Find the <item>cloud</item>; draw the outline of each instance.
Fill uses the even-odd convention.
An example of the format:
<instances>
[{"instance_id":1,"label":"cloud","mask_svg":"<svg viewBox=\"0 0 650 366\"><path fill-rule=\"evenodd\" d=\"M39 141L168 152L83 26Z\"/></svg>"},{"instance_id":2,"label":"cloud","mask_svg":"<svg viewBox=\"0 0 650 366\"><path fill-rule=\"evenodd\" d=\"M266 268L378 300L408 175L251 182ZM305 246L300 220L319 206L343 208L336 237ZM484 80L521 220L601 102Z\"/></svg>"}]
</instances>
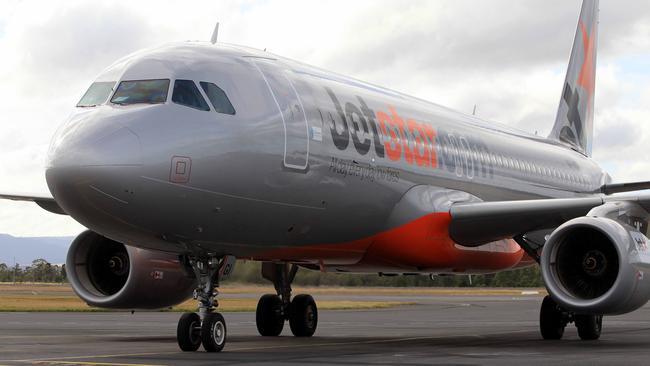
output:
<instances>
[{"instance_id":1,"label":"cloud","mask_svg":"<svg viewBox=\"0 0 650 366\"><path fill-rule=\"evenodd\" d=\"M581 1L577 0L524 1L514 0L476 1L461 0L397 2L388 0L328 1L198 1L193 3L158 1L60 1L0 1L0 126L0 164L3 168L0 191L47 191L42 170L50 138L96 75L115 60L133 51L170 41L208 40L216 21L221 21L220 41L251 46L269 51L470 113L474 104L478 104L478 116L542 135L548 133L554 120ZM647 0L601 1L594 157L605 165L617 180L650 180L650 161L646 147L650 145L650 82L650 70L645 69L650 59L650 4ZM32 204L0 202L0 231L18 235L64 235L77 233L82 228L71 219L43 213Z\"/></svg>"}]
</instances>

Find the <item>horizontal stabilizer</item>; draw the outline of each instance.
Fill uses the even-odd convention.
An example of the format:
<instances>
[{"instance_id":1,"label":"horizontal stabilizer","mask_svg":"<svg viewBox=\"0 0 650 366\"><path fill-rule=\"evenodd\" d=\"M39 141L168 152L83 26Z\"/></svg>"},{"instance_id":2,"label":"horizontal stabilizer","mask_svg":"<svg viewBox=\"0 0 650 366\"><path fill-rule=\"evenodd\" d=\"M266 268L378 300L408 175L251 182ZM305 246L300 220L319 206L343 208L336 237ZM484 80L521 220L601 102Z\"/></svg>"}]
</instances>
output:
<instances>
[{"instance_id":1,"label":"horizontal stabilizer","mask_svg":"<svg viewBox=\"0 0 650 366\"><path fill-rule=\"evenodd\" d=\"M601 187L601 192L608 195L610 194L636 191L650 189L650 180L645 182L637 182L623 183L607 184Z\"/></svg>"}]
</instances>

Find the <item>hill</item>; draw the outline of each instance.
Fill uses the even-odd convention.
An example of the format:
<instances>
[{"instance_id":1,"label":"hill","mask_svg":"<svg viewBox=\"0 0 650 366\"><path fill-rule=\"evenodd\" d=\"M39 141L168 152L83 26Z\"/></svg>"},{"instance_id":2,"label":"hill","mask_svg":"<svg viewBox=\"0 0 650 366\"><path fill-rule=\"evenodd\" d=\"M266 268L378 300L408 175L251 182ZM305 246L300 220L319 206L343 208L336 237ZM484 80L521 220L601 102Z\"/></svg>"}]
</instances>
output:
<instances>
[{"instance_id":1,"label":"hill","mask_svg":"<svg viewBox=\"0 0 650 366\"><path fill-rule=\"evenodd\" d=\"M53 264L60 264L64 263L69 245L75 237L16 237L5 234L0 234L0 262L12 266L15 258L16 263L23 265L30 265L34 259L42 258Z\"/></svg>"}]
</instances>

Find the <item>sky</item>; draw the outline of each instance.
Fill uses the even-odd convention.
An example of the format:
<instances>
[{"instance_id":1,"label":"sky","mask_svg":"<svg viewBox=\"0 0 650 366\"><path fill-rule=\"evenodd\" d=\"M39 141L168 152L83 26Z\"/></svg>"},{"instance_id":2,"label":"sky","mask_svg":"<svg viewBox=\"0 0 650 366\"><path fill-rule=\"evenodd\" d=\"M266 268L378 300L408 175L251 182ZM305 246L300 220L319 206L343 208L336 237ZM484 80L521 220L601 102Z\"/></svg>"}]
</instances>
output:
<instances>
[{"instance_id":1,"label":"sky","mask_svg":"<svg viewBox=\"0 0 650 366\"><path fill-rule=\"evenodd\" d=\"M49 194L44 177L45 156L51 137L94 79L105 68L115 60L140 49L176 41L209 40L216 22L220 22L219 41L254 47L409 94L468 113L477 105L477 116L541 135L549 134L554 121L581 4L580 0L470 0L400 1L396 0L314 1L309 0L211 1L24 1L0 0L0 192ZM650 4L650 0L601 0L595 107L595 135L593 156L618 182L650 180ZM30 203L0 201L0 232L18 236L44 236L75 235L84 229L69 217L51 214Z\"/></svg>"}]
</instances>

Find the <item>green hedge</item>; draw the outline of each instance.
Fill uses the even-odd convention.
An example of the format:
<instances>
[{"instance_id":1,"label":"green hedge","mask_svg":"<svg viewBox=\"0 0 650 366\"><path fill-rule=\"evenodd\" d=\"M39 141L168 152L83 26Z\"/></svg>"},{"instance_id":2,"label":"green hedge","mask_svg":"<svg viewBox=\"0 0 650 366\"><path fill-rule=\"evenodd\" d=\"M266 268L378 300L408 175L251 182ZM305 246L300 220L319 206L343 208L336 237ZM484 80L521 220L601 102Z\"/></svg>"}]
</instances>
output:
<instances>
[{"instance_id":1,"label":"green hedge","mask_svg":"<svg viewBox=\"0 0 650 366\"><path fill-rule=\"evenodd\" d=\"M526 268L486 275L472 275L470 284L470 276L465 275L435 276L431 278L427 275L387 276L380 276L376 274L355 274L323 273L302 268L298 271L294 284L306 286L359 286L428 287L542 287L543 285L538 265ZM260 262L244 261L238 261L233 275L223 283L241 283L264 284L269 283L260 276Z\"/></svg>"},{"instance_id":2,"label":"green hedge","mask_svg":"<svg viewBox=\"0 0 650 366\"><path fill-rule=\"evenodd\" d=\"M302 286L373 286L396 287L534 287L543 286L538 265L527 268L502 272L490 275L472 275L470 283L470 275L435 276L431 278L427 275L387 276L380 276L376 274L353 274L323 273L302 268L298 272L294 284ZM0 282L49 282L58 283L67 281L63 266L52 265L43 259L36 259L27 267L12 267L0 262ZM261 263L250 261L237 261L233 275L223 283L268 284L261 276Z\"/></svg>"}]
</instances>

